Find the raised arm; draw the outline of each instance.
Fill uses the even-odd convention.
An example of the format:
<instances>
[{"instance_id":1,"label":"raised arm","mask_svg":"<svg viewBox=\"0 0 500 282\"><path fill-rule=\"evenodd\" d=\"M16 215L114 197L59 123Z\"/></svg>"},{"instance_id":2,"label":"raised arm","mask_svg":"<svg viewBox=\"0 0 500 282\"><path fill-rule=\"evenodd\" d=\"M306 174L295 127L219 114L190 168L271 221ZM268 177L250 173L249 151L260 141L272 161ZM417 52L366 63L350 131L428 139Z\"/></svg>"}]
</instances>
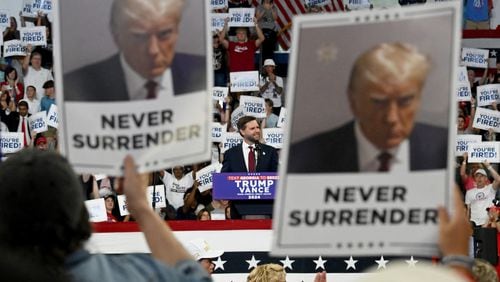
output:
<instances>
[{"instance_id":1,"label":"raised arm","mask_svg":"<svg viewBox=\"0 0 500 282\"><path fill-rule=\"evenodd\" d=\"M24 75L27 75L30 61L31 55L32 49L33 51L33 46L30 44L28 44L27 47L27 53L25 57L24 58L22 66L22 70ZM38 89L37 90L38 92Z\"/></svg>"},{"instance_id":2,"label":"raised arm","mask_svg":"<svg viewBox=\"0 0 500 282\"><path fill-rule=\"evenodd\" d=\"M125 170L124 187L124 191L127 198L128 208L136 220L145 237L153 256L168 265L174 266L179 262L183 260L194 260L184 248L181 243L177 240L172 231L158 215L153 210L148 203L146 194L147 182L147 175L139 175L136 169L135 164L131 156L127 156L124 161Z\"/></svg>"},{"instance_id":3,"label":"raised arm","mask_svg":"<svg viewBox=\"0 0 500 282\"><path fill-rule=\"evenodd\" d=\"M494 180L492 184L492 186L495 190L499 187L500 183L500 176L496 170L491 166L489 162L485 161L484 160L483 164L485 168L489 171Z\"/></svg>"},{"instance_id":4,"label":"raised arm","mask_svg":"<svg viewBox=\"0 0 500 282\"><path fill-rule=\"evenodd\" d=\"M222 31L219 32L218 37L219 35L219 40L225 49L228 49L229 47L229 42L226 38L226 35L228 31L228 26L229 18L226 18L224 23L224 27L223 27Z\"/></svg>"},{"instance_id":5,"label":"raised arm","mask_svg":"<svg viewBox=\"0 0 500 282\"><path fill-rule=\"evenodd\" d=\"M258 37L256 41L255 40L255 45L257 48L260 47L260 46L265 39L265 37L261 29L258 25L257 19L255 18L254 17L254 21L256 32Z\"/></svg>"}]
</instances>

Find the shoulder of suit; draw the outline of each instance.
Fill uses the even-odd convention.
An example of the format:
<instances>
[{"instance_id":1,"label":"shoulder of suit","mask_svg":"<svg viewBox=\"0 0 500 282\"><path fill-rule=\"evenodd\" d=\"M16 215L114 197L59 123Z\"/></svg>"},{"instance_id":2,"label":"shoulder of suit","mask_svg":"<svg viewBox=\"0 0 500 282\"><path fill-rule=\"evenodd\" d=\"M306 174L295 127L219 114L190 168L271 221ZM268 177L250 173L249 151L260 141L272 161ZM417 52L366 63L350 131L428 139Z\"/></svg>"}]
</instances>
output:
<instances>
[{"instance_id":1,"label":"shoulder of suit","mask_svg":"<svg viewBox=\"0 0 500 282\"><path fill-rule=\"evenodd\" d=\"M344 143L344 140L349 140L354 138L354 122L349 122L341 126L330 130L321 132L307 138L293 144L292 147L313 146L319 149L325 149L318 145L330 145L334 146L337 143Z\"/></svg>"}]
</instances>

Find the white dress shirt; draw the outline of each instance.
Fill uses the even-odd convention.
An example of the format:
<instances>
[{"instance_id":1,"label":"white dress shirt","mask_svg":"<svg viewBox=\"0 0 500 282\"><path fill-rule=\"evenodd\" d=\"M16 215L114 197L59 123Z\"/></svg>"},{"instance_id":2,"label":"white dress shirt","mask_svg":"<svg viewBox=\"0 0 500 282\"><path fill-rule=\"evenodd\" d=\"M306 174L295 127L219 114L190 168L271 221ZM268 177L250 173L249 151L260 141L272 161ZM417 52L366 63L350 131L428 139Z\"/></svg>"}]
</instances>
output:
<instances>
[{"instance_id":1,"label":"white dress shirt","mask_svg":"<svg viewBox=\"0 0 500 282\"><path fill-rule=\"evenodd\" d=\"M130 100L141 100L146 99L148 93L145 86L149 79L145 79L131 68L126 61L122 53L120 56L120 60L122 68L123 69L128 93ZM153 80L158 84L157 95L157 99L161 99L170 98L174 97L173 90L173 84L171 74L171 69L169 68L160 76L154 78Z\"/></svg>"},{"instance_id":2,"label":"white dress shirt","mask_svg":"<svg viewBox=\"0 0 500 282\"><path fill-rule=\"evenodd\" d=\"M386 150L381 150L375 147L364 135L361 130L359 123L355 121L355 135L357 142L357 144L359 171L364 172L377 172L380 165L378 157L383 151L391 154L392 158L390 161L389 172L409 172L409 141L406 139L397 147Z\"/></svg>"}]
</instances>

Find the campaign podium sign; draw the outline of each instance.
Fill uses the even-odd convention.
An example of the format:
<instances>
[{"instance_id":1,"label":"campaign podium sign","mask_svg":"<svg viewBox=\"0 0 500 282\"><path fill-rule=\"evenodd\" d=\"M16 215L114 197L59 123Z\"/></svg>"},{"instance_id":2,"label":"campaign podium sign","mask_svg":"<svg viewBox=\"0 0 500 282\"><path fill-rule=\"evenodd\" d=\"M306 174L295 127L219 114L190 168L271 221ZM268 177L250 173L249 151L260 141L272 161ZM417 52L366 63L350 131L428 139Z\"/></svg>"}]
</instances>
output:
<instances>
[{"instance_id":1,"label":"campaign podium sign","mask_svg":"<svg viewBox=\"0 0 500 282\"><path fill-rule=\"evenodd\" d=\"M270 200L274 199L278 180L278 175L274 172L260 172L252 173L239 172L235 173L213 173L213 199L238 200Z\"/></svg>"}]
</instances>

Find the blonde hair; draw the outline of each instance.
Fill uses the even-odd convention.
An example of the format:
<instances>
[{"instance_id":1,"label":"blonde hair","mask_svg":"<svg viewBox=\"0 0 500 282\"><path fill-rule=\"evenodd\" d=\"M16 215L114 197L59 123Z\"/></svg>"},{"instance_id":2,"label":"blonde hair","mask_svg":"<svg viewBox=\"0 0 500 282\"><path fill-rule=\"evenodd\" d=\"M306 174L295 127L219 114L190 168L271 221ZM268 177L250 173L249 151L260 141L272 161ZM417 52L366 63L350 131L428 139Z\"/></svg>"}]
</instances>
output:
<instances>
[{"instance_id":1,"label":"blonde hair","mask_svg":"<svg viewBox=\"0 0 500 282\"><path fill-rule=\"evenodd\" d=\"M423 85L430 68L430 61L428 57L418 51L415 46L404 43L396 42L394 43L382 43L361 54L356 60L354 64L350 75L348 87L349 92L353 92L357 85L364 81L373 83L394 84L409 80L415 80L419 82Z\"/></svg>"},{"instance_id":2,"label":"blonde hair","mask_svg":"<svg viewBox=\"0 0 500 282\"><path fill-rule=\"evenodd\" d=\"M250 273L247 278L247 282L286 282L286 273L284 269L281 265L269 263L270 264L266 264L260 265L253 269Z\"/></svg>"},{"instance_id":3,"label":"blonde hair","mask_svg":"<svg viewBox=\"0 0 500 282\"><path fill-rule=\"evenodd\" d=\"M472 270L472 274L476 282L498 282L498 276L496 270L488 261L481 259L476 258L475 260L474 258L474 264Z\"/></svg>"}]
</instances>

